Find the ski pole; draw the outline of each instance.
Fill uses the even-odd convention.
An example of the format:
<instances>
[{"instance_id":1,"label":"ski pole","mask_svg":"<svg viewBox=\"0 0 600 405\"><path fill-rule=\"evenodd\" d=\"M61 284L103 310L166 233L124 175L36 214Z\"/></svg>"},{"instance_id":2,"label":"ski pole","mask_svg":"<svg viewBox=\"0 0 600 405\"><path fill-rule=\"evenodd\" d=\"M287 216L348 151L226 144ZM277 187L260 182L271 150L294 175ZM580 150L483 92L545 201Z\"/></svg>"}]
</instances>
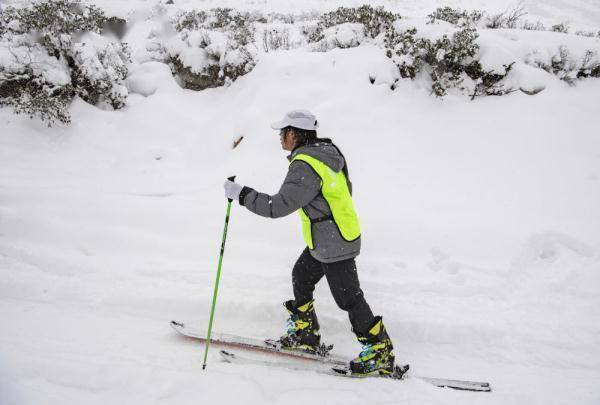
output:
<instances>
[{"instance_id":1,"label":"ski pole","mask_svg":"<svg viewBox=\"0 0 600 405\"><path fill-rule=\"evenodd\" d=\"M216 278L213 294L210 316L207 335L205 347L204 357L202 369L205 370L207 361L207 356L211 338L211 333L216 302L221 271L221 267L224 253L226 239L231 206L233 200L228 198L228 202L226 215L221 247ZM227 179L233 182L236 176L232 176Z\"/></svg>"}]
</instances>

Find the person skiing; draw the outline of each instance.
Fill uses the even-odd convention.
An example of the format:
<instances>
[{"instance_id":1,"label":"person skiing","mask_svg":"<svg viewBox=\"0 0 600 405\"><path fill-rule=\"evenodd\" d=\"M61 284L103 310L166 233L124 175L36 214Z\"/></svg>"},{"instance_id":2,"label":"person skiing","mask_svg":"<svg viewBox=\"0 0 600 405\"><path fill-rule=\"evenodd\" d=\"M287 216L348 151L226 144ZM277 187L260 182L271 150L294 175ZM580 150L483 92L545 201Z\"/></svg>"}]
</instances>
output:
<instances>
[{"instance_id":1,"label":"person skiing","mask_svg":"<svg viewBox=\"0 0 600 405\"><path fill-rule=\"evenodd\" d=\"M291 152L287 157L290 162L286 177L277 194L269 195L228 180L224 185L226 198L237 200L251 212L269 218L280 218L298 210L300 215L304 240L307 245L293 267L292 280L294 299L283 303L289 314L287 331L279 340L283 348L316 353L320 345L319 324L314 306L313 294L316 284L325 276L337 306L348 313L352 329L362 346L360 354L350 362L351 373L358 375L391 375L394 370L394 360L393 345L380 316L374 316L360 287L355 259L360 254L361 236L359 224L352 200L352 191L347 162L338 147L329 139L317 137L318 122L314 114L306 110L294 110L285 114L281 121L273 123L271 127L279 131L282 148Z\"/></svg>"}]
</instances>

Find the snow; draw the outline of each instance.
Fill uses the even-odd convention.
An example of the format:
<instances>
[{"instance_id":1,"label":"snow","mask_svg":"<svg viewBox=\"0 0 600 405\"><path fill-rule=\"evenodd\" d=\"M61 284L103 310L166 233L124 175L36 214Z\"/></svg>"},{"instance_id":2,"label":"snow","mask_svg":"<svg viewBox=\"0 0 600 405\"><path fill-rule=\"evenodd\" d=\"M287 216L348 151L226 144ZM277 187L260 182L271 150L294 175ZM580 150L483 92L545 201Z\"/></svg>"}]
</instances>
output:
<instances>
[{"instance_id":1,"label":"snow","mask_svg":"<svg viewBox=\"0 0 600 405\"><path fill-rule=\"evenodd\" d=\"M1 67L0 77L10 77L13 75L23 74L23 65L27 65L31 68L33 75L43 77L46 82L59 86L70 83L70 79L66 63L50 56L41 45L26 46L25 38L20 37L15 39L11 44L3 40L0 41L0 69Z\"/></svg>"},{"instance_id":2,"label":"snow","mask_svg":"<svg viewBox=\"0 0 600 405\"><path fill-rule=\"evenodd\" d=\"M579 35L542 31L511 29L480 29L478 31L479 36L476 41L480 48L478 56L484 70L504 74L504 67L514 62L511 73L507 79L509 87L528 89L544 88L555 79L540 68L531 69L531 66L551 66L552 60L560 55L561 48L567 49L568 60L566 64L572 66L571 78L575 79L578 69L582 67L587 52L591 52L588 64L600 63L600 39L592 37L583 37ZM432 24L427 23L428 19L418 18L399 19L394 25L399 32L413 28L417 29L416 37L428 39L434 41L445 35L450 37L459 29L444 21L439 20ZM397 57L398 62L405 61L410 62L410 56ZM439 50L438 60L442 58L444 50Z\"/></svg>"},{"instance_id":3,"label":"snow","mask_svg":"<svg viewBox=\"0 0 600 405\"><path fill-rule=\"evenodd\" d=\"M344 23L328 28L323 31L324 38L317 44L315 44L317 49L325 51L335 48L347 48L357 46L363 42L365 36L363 24L351 23Z\"/></svg>"},{"instance_id":4,"label":"snow","mask_svg":"<svg viewBox=\"0 0 600 405\"><path fill-rule=\"evenodd\" d=\"M306 38L301 32L301 28L300 24L289 24L276 22L266 24L256 23L257 32L256 37L260 39L262 43L262 49L266 52L278 49L278 47L282 49L295 49L306 45Z\"/></svg>"},{"instance_id":5,"label":"snow","mask_svg":"<svg viewBox=\"0 0 600 405\"><path fill-rule=\"evenodd\" d=\"M173 77L170 69L166 64L150 61L138 65L130 69L130 73L126 81L126 84L130 92L142 95L142 96L147 97L152 95L160 88L164 86L168 88L170 86L176 88L177 86L173 79Z\"/></svg>"},{"instance_id":6,"label":"snow","mask_svg":"<svg viewBox=\"0 0 600 405\"><path fill-rule=\"evenodd\" d=\"M200 73L206 67L210 64L209 53L205 48L197 48L185 47L180 54L180 59L184 66L190 67L191 71L195 73Z\"/></svg>"},{"instance_id":7,"label":"snow","mask_svg":"<svg viewBox=\"0 0 600 405\"><path fill-rule=\"evenodd\" d=\"M4 322L0 336L0 404L278 403L537 404L596 404L600 402L600 200L599 79L589 79L571 86L540 70L522 63L516 80L548 86L535 97L520 92L470 101L457 95L439 101L413 81L401 80L393 92L389 85L396 77L392 62L374 44L316 53L301 48L263 53L252 71L226 87L196 92L179 88L166 65L146 60L147 34L153 25L139 20L127 36L136 57L126 84L131 94L124 110L104 111L76 99L71 108L73 125L50 127L0 109L0 314ZM490 381L493 393L468 393L436 388L419 381L353 380L282 369L221 363L213 346L206 371L201 370L203 346L179 339L167 324L172 319L207 325L226 206L222 188L223 180L234 173L241 184L276 193L288 164L270 123L294 108L308 108L318 116L320 136L331 137L347 156L363 235L363 250L357 261L362 287L375 313L383 315L399 361L410 363L414 374ZM281 303L291 295L291 267L303 248L299 219L294 215L273 222L253 215L235 203L232 209L215 320L214 331L260 337L278 336L284 329L286 314ZM325 341L336 344L336 353L352 357L359 349L344 313L337 308L324 280L316 289L316 305ZM479 39L492 67L507 55L524 55L545 41L553 48L555 33L485 32ZM594 3L581 0L560 12L583 24L594 15ZM243 6L301 9L302 3L253 2ZM98 2L117 9L148 8L147 2ZM405 2L406 8L428 14L434 2ZM597 39L561 36L566 40L597 46ZM335 8L333 2L308 2L306 6ZM555 9L531 1L548 16ZM245 140L234 150L231 145L241 134ZM476 0L461 4L482 7ZM506 7L502 1L488 7Z\"/></svg>"},{"instance_id":8,"label":"snow","mask_svg":"<svg viewBox=\"0 0 600 405\"><path fill-rule=\"evenodd\" d=\"M93 83L111 77L119 77L118 69L122 68L125 63L121 57L117 48L107 38L95 33L91 32L82 35L80 42L73 43L73 48L74 58L81 67L84 75Z\"/></svg>"}]
</instances>

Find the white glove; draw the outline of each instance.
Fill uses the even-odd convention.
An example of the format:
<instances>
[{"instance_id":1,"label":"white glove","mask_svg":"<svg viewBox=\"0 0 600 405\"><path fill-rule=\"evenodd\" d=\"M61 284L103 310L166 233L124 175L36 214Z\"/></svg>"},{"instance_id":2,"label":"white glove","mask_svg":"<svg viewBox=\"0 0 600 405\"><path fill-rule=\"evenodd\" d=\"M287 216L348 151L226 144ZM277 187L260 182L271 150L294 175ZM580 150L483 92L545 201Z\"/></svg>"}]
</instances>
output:
<instances>
[{"instance_id":1,"label":"white glove","mask_svg":"<svg viewBox=\"0 0 600 405\"><path fill-rule=\"evenodd\" d=\"M238 200L239 198L240 193L243 187L239 184L228 180L224 183L224 187L225 193L226 198L234 200Z\"/></svg>"}]
</instances>

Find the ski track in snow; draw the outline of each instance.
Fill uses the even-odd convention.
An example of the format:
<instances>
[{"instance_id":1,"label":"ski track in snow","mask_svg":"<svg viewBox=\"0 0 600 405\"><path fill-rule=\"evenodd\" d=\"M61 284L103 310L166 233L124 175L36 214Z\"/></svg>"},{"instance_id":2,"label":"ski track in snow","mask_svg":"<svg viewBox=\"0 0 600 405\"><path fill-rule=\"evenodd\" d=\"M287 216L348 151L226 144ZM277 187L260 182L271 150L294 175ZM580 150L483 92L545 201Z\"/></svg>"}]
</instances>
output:
<instances>
[{"instance_id":1,"label":"ski track in snow","mask_svg":"<svg viewBox=\"0 0 600 405\"><path fill-rule=\"evenodd\" d=\"M152 79L147 98L133 93L125 111L103 112L78 100L72 105L73 126L51 128L0 109L0 314L4 322L0 335L0 404L212 403L285 404L327 403L486 404L600 404L600 191L600 143L594 130L600 127L597 105L600 81L591 79L572 88L556 81L536 97L519 94L471 102L450 96L442 103L408 82L392 93L386 84L371 86L367 76L387 77L390 62L369 45L346 50L309 54L298 50L265 55L251 73L225 88L196 92L181 90L161 64L143 64ZM288 165L268 124L288 109L306 107L318 113L321 136L331 136L348 157L365 244L357 261L363 290L375 313L383 315L400 361L411 363L414 374L491 381L493 393L469 393L435 388L421 381L356 380L321 376L316 373L221 363L213 347L206 372L201 369L203 347L178 338L167 324L172 318L207 325L225 208L222 180L235 172L242 183L274 194ZM262 338L280 335L287 315L280 303L291 297L291 267L302 249L299 221L293 216L270 222L233 205L214 330ZM323 279L314 295L325 341L336 344L336 352L349 356L359 351L346 318L336 306ZM600 8L594 1L564 2L525 1L530 13L541 18L565 18L581 26L597 24ZM421 17L442 3L433 1L384 3ZM245 2L249 8L299 10L298 2ZM446 3L501 11L513 3L472 1ZM308 1L301 7L321 9L356 3ZM123 13L133 7L122 2L98 2ZM230 143L242 133L245 141L233 152ZM139 11L147 5L132 2Z\"/></svg>"}]
</instances>

